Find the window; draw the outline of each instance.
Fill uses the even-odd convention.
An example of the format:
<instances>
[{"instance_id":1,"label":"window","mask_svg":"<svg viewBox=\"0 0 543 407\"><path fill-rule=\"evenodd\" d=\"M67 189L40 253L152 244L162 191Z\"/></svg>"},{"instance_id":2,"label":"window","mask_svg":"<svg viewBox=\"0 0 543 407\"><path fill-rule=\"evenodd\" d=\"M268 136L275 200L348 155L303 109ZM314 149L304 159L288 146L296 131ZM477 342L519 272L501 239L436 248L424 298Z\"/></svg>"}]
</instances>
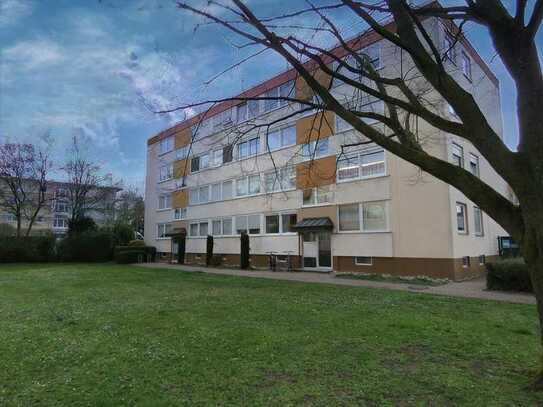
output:
<instances>
[{"instance_id":1,"label":"window","mask_svg":"<svg viewBox=\"0 0 543 407\"><path fill-rule=\"evenodd\" d=\"M362 209L363 231L382 231L387 230L388 226L387 227L386 204L385 200L378 202L367 202L362 204L363 210Z\"/></svg>"},{"instance_id":2,"label":"window","mask_svg":"<svg viewBox=\"0 0 543 407\"><path fill-rule=\"evenodd\" d=\"M221 149L217 149L219 150L214 150L211 154L211 166L213 167L217 167L222 165L223 163L223 150Z\"/></svg>"},{"instance_id":3,"label":"window","mask_svg":"<svg viewBox=\"0 0 543 407\"><path fill-rule=\"evenodd\" d=\"M248 119L248 108L247 103L242 103L237 106L237 122L240 123Z\"/></svg>"},{"instance_id":4,"label":"window","mask_svg":"<svg viewBox=\"0 0 543 407\"><path fill-rule=\"evenodd\" d=\"M333 192L329 186L322 186L303 190L303 206L307 206L323 204L329 203L333 202Z\"/></svg>"},{"instance_id":5,"label":"window","mask_svg":"<svg viewBox=\"0 0 543 407\"><path fill-rule=\"evenodd\" d=\"M195 172L199 171L200 167L199 160L200 162L200 158L198 157L193 157L191 160L191 172Z\"/></svg>"},{"instance_id":6,"label":"window","mask_svg":"<svg viewBox=\"0 0 543 407\"><path fill-rule=\"evenodd\" d=\"M266 173L264 176L265 192L274 192L278 191L291 189L295 188L296 176L294 167L284 167L272 172Z\"/></svg>"},{"instance_id":7,"label":"window","mask_svg":"<svg viewBox=\"0 0 543 407\"><path fill-rule=\"evenodd\" d=\"M466 204L456 202L456 207L457 229L457 230L460 233L468 234L467 225L467 215Z\"/></svg>"},{"instance_id":8,"label":"window","mask_svg":"<svg viewBox=\"0 0 543 407\"><path fill-rule=\"evenodd\" d=\"M463 51L462 52L462 71L465 77L471 81L472 77L471 66L471 60L469 56Z\"/></svg>"},{"instance_id":9,"label":"window","mask_svg":"<svg viewBox=\"0 0 543 407\"><path fill-rule=\"evenodd\" d=\"M266 233L271 233L269 234L275 233L279 233L280 229L280 216L278 215L269 215L265 217L265 227Z\"/></svg>"},{"instance_id":10,"label":"window","mask_svg":"<svg viewBox=\"0 0 543 407\"><path fill-rule=\"evenodd\" d=\"M159 195L158 200L158 208L159 210L170 209L171 207L171 195L169 194L162 194L164 195Z\"/></svg>"},{"instance_id":11,"label":"window","mask_svg":"<svg viewBox=\"0 0 543 407\"><path fill-rule=\"evenodd\" d=\"M187 215L187 208L176 208L174 211L174 220L179 220L186 219Z\"/></svg>"},{"instance_id":12,"label":"window","mask_svg":"<svg viewBox=\"0 0 543 407\"><path fill-rule=\"evenodd\" d=\"M189 146L187 145L182 147L181 147L176 150L176 159L180 160L184 159L188 157Z\"/></svg>"},{"instance_id":13,"label":"window","mask_svg":"<svg viewBox=\"0 0 543 407\"><path fill-rule=\"evenodd\" d=\"M469 169L472 174L478 177L480 176L479 165L479 160L478 156L470 152L469 157Z\"/></svg>"},{"instance_id":14,"label":"window","mask_svg":"<svg viewBox=\"0 0 543 407\"><path fill-rule=\"evenodd\" d=\"M206 185L199 188L199 192L198 196L199 196L198 200L200 204L205 203L207 203L209 200L209 186Z\"/></svg>"},{"instance_id":15,"label":"window","mask_svg":"<svg viewBox=\"0 0 543 407\"><path fill-rule=\"evenodd\" d=\"M56 228L63 229L67 229L68 227L68 220L66 217L58 216L60 215L55 215L53 222L53 227Z\"/></svg>"},{"instance_id":16,"label":"window","mask_svg":"<svg viewBox=\"0 0 543 407\"><path fill-rule=\"evenodd\" d=\"M250 119L256 117L260 114L260 107L259 100L249 100L247 103L247 118Z\"/></svg>"},{"instance_id":17,"label":"window","mask_svg":"<svg viewBox=\"0 0 543 407\"><path fill-rule=\"evenodd\" d=\"M236 216L235 219L236 233L239 234L244 233L242 232L247 232L247 216L243 215L245 216Z\"/></svg>"},{"instance_id":18,"label":"window","mask_svg":"<svg viewBox=\"0 0 543 407\"><path fill-rule=\"evenodd\" d=\"M339 74L354 80L362 80L364 75L364 71L368 71L365 64L368 62L372 65L374 69L381 69L380 50L380 46L376 44L358 51L360 58L356 58L353 54L349 54L344 60L345 63L352 68L352 70L342 66L338 70ZM339 80L335 81L333 86L337 86L344 82L338 79Z\"/></svg>"},{"instance_id":19,"label":"window","mask_svg":"<svg viewBox=\"0 0 543 407\"><path fill-rule=\"evenodd\" d=\"M232 161L233 157L233 147L232 145L228 145L228 146L223 147L223 155L222 159L223 163L227 163Z\"/></svg>"},{"instance_id":20,"label":"window","mask_svg":"<svg viewBox=\"0 0 543 407\"><path fill-rule=\"evenodd\" d=\"M210 166L210 154L208 153L209 154L204 154L200 156L199 165L200 170L207 168Z\"/></svg>"},{"instance_id":21,"label":"window","mask_svg":"<svg viewBox=\"0 0 543 407\"><path fill-rule=\"evenodd\" d=\"M336 131L337 133L353 129L352 125L346 121L341 118L341 117L336 115Z\"/></svg>"},{"instance_id":22,"label":"window","mask_svg":"<svg viewBox=\"0 0 543 407\"><path fill-rule=\"evenodd\" d=\"M474 231L476 236L483 236L484 234L483 218L481 209L477 207L473 207L474 213Z\"/></svg>"},{"instance_id":23,"label":"window","mask_svg":"<svg viewBox=\"0 0 543 407\"><path fill-rule=\"evenodd\" d=\"M219 113L212 117L213 125L214 129L221 128L226 126L232 123L232 109L228 109L224 111Z\"/></svg>"},{"instance_id":24,"label":"window","mask_svg":"<svg viewBox=\"0 0 543 407\"><path fill-rule=\"evenodd\" d=\"M158 223L157 226L157 237L160 238L165 238L169 237L166 235L170 233L172 229L172 225L169 223Z\"/></svg>"},{"instance_id":25,"label":"window","mask_svg":"<svg viewBox=\"0 0 543 407\"><path fill-rule=\"evenodd\" d=\"M486 264L486 256L484 255L479 255L479 265L483 265Z\"/></svg>"},{"instance_id":26,"label":"window","mask_svg":"<svg viewBox=\"0 0 543 407\"><path fill-rule=\"evenodd\" d=\"M462 259L462 266L465 268L469 268L470 266L470 257L468 256L464 256Z\"/></svg>"},{"instance_id":27,"label":"window","mask_svg":"<svg viewBox=\"0 0 543 407\"><path fill-rule=\"evenodd\" d=\"M463 147L453 142L452 147L452 155L453 163L458 166L463 168L464 166L464 154Z\"/></svg>"},{"instance_id":28,"label":"window","mask_svg":"<svg viewBox=\"0 0 543 407\"><path fill-rule=\"evenodd\" d=\"M354 256L354 261L355 265L371 266L373 263L373 259L372 257L364 256L356 256L355 258Z\"/></svg>"},{"instance_id":29,"label":"window","mask_svg":"<svg viewBox=\"0 0 543 407\"><path fill-rule=\"evenodd\" d=\"M241 177L243 178L238 178L236 181L236 196L246 196L248 193L248 178L246 177Z\"/></svg>"},{"instance_id":30,"label":"window","mask_svg":"<svg viewBox=\"0 0 543 407\"><path fill-rule=\"evenodd\" d=\"M173 164L169 164L167 165L161 166L159 170L159 181L165 181L171 179L173 176Z\"/></svg>"},{"instance_id":31,"label":"window","mask_svg":"<svg viewBox=\"0 0 543 407\"><path fill-rule=\"evenodd\" d=\"M237 146L237 158L242 159L258 154L259 150L259 139L258 137L239 143Z\"/></svg>"},{"instance_id":32,"label":"window","mask_svg":"<svg viewBox=\"0 0 543 407\"><path fill-rule=\"evenodd\" d=\"M256 215L249 215L248 218L248 224L249 234L259 234L260 232L260 215L258 214Z\"/></svg>"},{"instance_id":33,"label":"window","mask_svg":"<svg viewBox=\"0 0 543 407\"><path fill-rule=\"evenodd\" d=\"M199 203L199 192L198 188L194 188L189 190L189 203L190 205L194 205Z\"/></svg>"},{"instance_id":34,"label":"window","mask_svg":"<svg viewBox=\"0 0 543 407\"><path fill-rule=\"evenodd\" d=\"M339 231L355 231L360 230L359 204L349 204L347 205L339 205Z\"/></svg>"},{"instance_id":35,"label":"window","mask_svg":"<svg viewBox=\"0 0 543 407\"><path fill-rule=\"evenodd\" d=\"M302 157L306 159L310 159L322 157L328 154L329 146L329 138L319 139L302 145Z\"/></svg>"},{"instance_id":36,"label":"window","mask_svg":"<svg viewBox=\"0 0 543 407\"><path fill-rule=\"evenodd\" d=\"M248 194L256 194L260 193L260 176L261 175L257 174L256 175L252 175L248 177Z\"/></svg>"},{"instance_id":37,"label":"window","mask_svg":"<svg viewBox=\"0 0 543 407\"><path fill-rule=\"evenodd\" d=\"M194 224L190 224L189 233L189 234L191 237L198 236L198 223L192 223Z\"/></svg>"},{"instance_id":38,"label":"window","mask_svg":"<svg viewBox=\"0 0 543 407\"><path fill-rule=\"evenodd\" d=\"M60 201L55 201L54 211L57 212L61 213L65 213L69 211L69 207L68 203Z\"/></svg>"},{"instance_id":39,"label":"window","mask_svg":"<svg viewBox=\"0 0 543 407\"><path fill-rule=\"evenodd\" d=\"M55 197L58 198L66 198L68 195L68 191L64 189L60 188L58 188L55 192Z\"/></svg>"},{"instance_id":40,"label":"window","mask_svg":"<svg viewBox=\"0 0 543 407\"><path fill-rule=\"evenodd\" d=\"M292 227L295 226L297 222L297 214L282 214L281 217L281 229L282 233L292 233L296 231Z\"/></svg>"},{"instance_id":41,"label":"window","mask_svg":"<svg viewBox=\"0 0 543 407\"><path fill-rule=\"evenodd\" d=\"M280 85L279 90L279 95L280 97L289 98L295 98L295 94L294 81L292 80ZM279 102L280 106L284 106L288 104L289 102L285 100L280 100Z\"/></svg>"},{"instance_id":42,"label":"window","mask_svg":"<svg viewBox=\"0 0 543 407\"><path fill-rule=\"evenodd\" d=\"M233 181L223 181L222 186L222 198L223 200L230 199L233 197Z\"/></svg>"},{"instance_id":43,"label":"window","mask_svg":"<svg viewBox=\"0 0 543 407\"><path fill-rule=\"evenodd\" d=\"M171 136L161 140L159 146L159 155L167 153L173 150L174 146L174 138Z\"/></svg>"},{"instance_id":44,"label":"window","mask_svg":"<svg viewBox=\"0 0 543 407\"><path fill-rule=\"evenodd\" d=\"M212 223L212 235L221 235L222 233L221 220L213 220Z\"/></svg>"},{"instance_id":45,"label":"window","mask_svg":"<svg viewBox=\"0 0 543 407\"><path fill-rule=\"evenodd\" d=\"M221 183L211 184L211 201L220 201L221 199Z\"/></svg>"},{"instance_id":46,"label":"window","mask_svg":"<svg viewBox=\"0 0 543 407\"><path fill-rule=\"evenodd\" d=\"M267 147L270 151L274 151L281 148L296 144L296 131L294 126L292 126L277 130L269 133L267 137L268 143Z\"/></svg>"},{"instance_id":47,"label":"window","mask_svg":"<svg viewBox=\"0 0 543 407\"><path fill-rule=\"evenodd\" d=\"M264 107L263 112L268 112L275 109L279 107L279 100L277 99L279 96L279 87L277 87L270 90L263 95L264 97L269 98L277 98L275 99L267 99L263 101L264 103L263 102Z\"/></svg>"},{"instance_id":48,"label":"window","mask_svg":"<svg viewBox=\"0 0 543 407\"><path fill-rule=\"evenodd\" d=\"M199 223L199 236L204 237L206 237L208 234L208 222L206 221L204 221Z\"/></svg>"},{"instance_id":49,"label":"window","mask_svg":"<svg viewBox=\"0 0 543 407\"><path fill-rule=\"evenodd\" d=\"M450 34L446 33L445 32L443 47L443 58L444 60L448 60L455 64L456 61L456 56L454 46L455 42L453 38Z\"/></svg>"},{"instance_id":50,"label":"window","mask_svg":"<svg viewBox=\"0 0 543 407\"><path fill-rule=\"evenodd\" d=\"M231 235L232 233L232 218L224 218L222 221L223 235Z\"/></svg>"},{"instance_id":51,"label":"window","mask_svg":"<svg viewBox=\"0 0 543 407\"><path fill-rule=\"evenodd\" d=\"M361 179L385 175L385 155L383 150L370 152L361 152L348 154L338 161L338 168L337 175L338 181L342 181L363 178Z\"/></svg>"}]
</instances>

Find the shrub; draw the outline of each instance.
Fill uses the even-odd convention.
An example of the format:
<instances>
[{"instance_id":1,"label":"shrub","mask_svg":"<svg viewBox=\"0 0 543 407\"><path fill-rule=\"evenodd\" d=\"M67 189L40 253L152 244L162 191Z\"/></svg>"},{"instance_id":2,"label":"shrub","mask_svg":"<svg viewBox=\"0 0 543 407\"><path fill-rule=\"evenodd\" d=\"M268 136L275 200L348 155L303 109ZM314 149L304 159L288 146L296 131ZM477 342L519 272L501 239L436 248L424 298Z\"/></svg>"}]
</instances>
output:
<instances>
[{"instance_id":1,"label":"shrub","mask_svg":"<svg viewBox=\"0 0 543 407\"><path fill-rule=\"evenodd\" d=\"M242 269L248 269L249 267L249 255L250 251L249 240L249 236L246 232L242 232L241 236L240 237L240 255L241 259L240 260Z\"/></svg>"},{"instance_id":2,"label":"shrub","mask_svg":"<svg viewBox=\"0 0 543 407\"><path fill-rule=\"evenodd\" d=\"M0 223L0 237L13 236L17 235L16 234L16 228L10 224L6 223Z\"/></svg>"},{"instance_id":3,"label":"shrub","mask_svg":"<svg viewBox=\"0 0 543 407\"><path fill-rule=\"evenodd\" d=\"M142 240L131 240L128 242L128 246L133 247L143 247L145 246L145 242Z\"/></svg>"},{"instance_id":4,"label":"shrub","mask_svg":"<svg viewBox=\"0 0 543 407\"><path fill-rule=\"evenodd\" d=\"M533 290L528 267L522 259L509 259L493 263L487 263L487 289L493 290L512 291L533 292Z\"/></svg>"},{"instance_id":5,"label":"shrub","mask_svg":"<svg viewBox=\"0 0 543 407\"><path fill-rule=\"evenodd\" d=\"M115 254L115 261L120 264L127 264L131 263L146 262L147 253L143 250L132 250L128 251L120 251Z\"/></svg>"},{"instance_id":6,"label":"shrub","mask_svg":"<svg viewBox=\"0 0 543 407\"><path fill-rule=\"evenodd\" d=\"M209 265L214 266L220 266L222 263L222 256L220 255L213 255L210 260Z\"/></svg>"},{"instance_id":7,"label":"shrub","mask_svg":"<svg viewBox=\"0 0 543 407\"><path fill-rule=\"evenodd\" d=\"M59 260L64 261L99 262L112 260L113 249L113 241L112 234L107 231L95 231L91 230L75 235L69 235L60 241L57 249Z\"/></svg>"},{"instance_id":8,"label":"shrub","mask_svg":"<svg viewBox=\"0 0 543 407\"><path fill-rule=\"evenodd\" d=\"M116 223L112 228L113 240L114 246L121 245L127 245L134 237L134 232L131 226L127 224L121 223Z\"/></svg>"},{"instance_id":9,"label":"shrub","mask_svg":"<svg viewBox=\"0 0 543 407\"><path fill-rule=\"evenodd\" d=\"M80 217L82 218L73 219L69 221L68 226L68 235L78 235L84 233L88 231L97 231L97 226L95 222L92 218L88 217Z\"/></svg>"},{"instance_id":10,"label":"shrub","mask_svg":"<svg viewBox=\"0 0 543 407\"><path fill-rule=\"evenodd\" d=\"M211 260L213 256L213 248L214 244L213 240L213 236L209 235L207 236L206 253L206 265L209 266L211 262Z\"/></svg>"},{"instance_id":11,"label":"shrub","mask_svg":"<svg viewBox=\"0 0 543 407\"><path fill-rule=\"evenodd\" d=\"M124 253L132 253L134 252L139 253L143 252L145 255L143 261L147 261L147 257L149 256L149 260L154 263L156 255L156 248L152 246L132 246L129 245L125 246L116 246L114 250L114 257L117 262L118 256Z\"/></svg>"},{"instance_id":12,"label":"shrub","mask_svg":"<svg viewBox=\"0 0 543 407\"><path fill-rule=\"evenodd\" d=\"M54 260L55 254L55 237L52 235L44 235L46 236L12 237L0 237L0 262L45 262Z\"/></svg>"}]
</instances>

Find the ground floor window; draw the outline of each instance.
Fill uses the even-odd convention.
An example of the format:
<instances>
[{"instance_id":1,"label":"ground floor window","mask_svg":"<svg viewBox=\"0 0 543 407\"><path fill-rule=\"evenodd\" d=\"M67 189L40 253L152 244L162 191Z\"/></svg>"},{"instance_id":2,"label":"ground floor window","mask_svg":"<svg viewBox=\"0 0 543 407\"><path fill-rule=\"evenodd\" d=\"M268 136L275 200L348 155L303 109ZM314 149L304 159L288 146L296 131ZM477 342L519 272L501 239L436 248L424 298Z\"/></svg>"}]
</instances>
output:
<instances>
[{"instance_id":1,"label":"ground floor window","mask_svg":"<svg viewBox=\"0 0 543 407\"><path fill-rule=\"evenodd\" d=\"M171 233L172 227L173 226L169 223L158 223L157 226L157 237L160 238L166 238L167 236L167 234Z\"/></svg>"},{"instance_id":2,"label":"ground floor window","mask_svg":"<svg viewBox=\"0 0 543 407\"><path fill-rule=\"evenodd\" d=\"M363 265L368 266L373 264L373 259L372 257L364 256L355 256L354 259L355 265Z\"/></svg>"},{"instance_id":3,"label":"ground floor window","mask_svg":"<svg viewBox=\"0 0 543 407\"><path fill-rule=\"evenodd\" d=\"M464 256L462 259L462 264L464 268L466 268L470 267L470 257L468 256Z\"/></svg>"}]
</instances>

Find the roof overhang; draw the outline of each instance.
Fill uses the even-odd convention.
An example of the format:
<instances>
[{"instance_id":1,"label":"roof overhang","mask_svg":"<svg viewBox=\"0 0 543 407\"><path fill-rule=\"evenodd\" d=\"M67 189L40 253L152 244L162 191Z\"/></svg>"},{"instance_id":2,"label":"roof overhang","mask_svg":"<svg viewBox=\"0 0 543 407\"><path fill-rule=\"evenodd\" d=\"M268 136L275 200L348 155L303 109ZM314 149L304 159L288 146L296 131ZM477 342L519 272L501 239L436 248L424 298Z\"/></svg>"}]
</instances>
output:
<instances>
[{"instance_id":1,"label":"roof overhang","mask_svg":"<svg viewBox=\"0 0 543 407\"><path fill-rule=\"evenodd\" d=\"M332 220L328 217L316 217L312 218L305 218L292 227L295 230L299 232L306 232L314 231L333 230L333 224Z\"/></svg>"}]
</instances>

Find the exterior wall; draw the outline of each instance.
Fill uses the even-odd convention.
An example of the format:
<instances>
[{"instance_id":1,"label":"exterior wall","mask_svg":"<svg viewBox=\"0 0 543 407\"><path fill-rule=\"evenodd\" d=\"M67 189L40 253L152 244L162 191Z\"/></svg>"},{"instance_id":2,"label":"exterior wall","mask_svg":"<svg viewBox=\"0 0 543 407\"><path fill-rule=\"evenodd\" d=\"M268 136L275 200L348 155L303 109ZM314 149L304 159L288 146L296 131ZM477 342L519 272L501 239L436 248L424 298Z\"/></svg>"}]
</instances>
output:
<instances>
[{"instance_id":1,"label":"exterior wall","mask_svg":"<svg viewBox=\"0 0 543 407\"><path fill-rule=\"evenodd\" d=\"M239 139L239 132L227 130L214 132L212 125L198 126L198 133L193 133L190 126L196 123L193 118L150 139L148 147L146 189L146 244L157 246L158 252L170 252L170 240L157 237L157 223L171 223L174 229L190 229L191 224L209 221L210 232L213 219L260 214L260 234L250 236L252 265L267 266L267 252L291 253L299 264L304 250L300 237L297 233L265 234L265 215L295 213L298 221L308 218L328 217L335 226L330 237L334 271L367 272L400 275L424 275L457 280L480 274L479 256L485 254L488 260L497 253L496 236L504 232L489 216L484 215L485 236L459 235L456 230L455 205L457 199L468 204L468 219L472 219L473 204L453 188L390 153L386 153L384 174L347 181L339 181L336 165L343 145L367 140L364 136L352 130L339 130L339 122L332 112L313 114L309 112L295 116L269 128L270 132L288 126L295 126L296 138L293 144L274 151L272 157L264 148L267 144L264 132L255 130ZM191 204L189 191L219 182L273 171L287 166L295 172L295 184L281 192L263 193L264 181L258 194L202 204ZM191 144L191 157L256 136L260 137L259 153L249 159L235 160L217 167L192 172L190 159L176 160L175 149ZM343 232L339 230L338 208L341 204L384 201L387 209L387 228L378 232ZM492 126L501 134L502 128L499 101L499 89L493 77L473 59L471 83L455 67L450 67L462 85L470 88ZM412 124L426 151L445 160L450 160L453 136L442 133L421 120ZM385 75L395 76L413 72L413 63L396 48L381 41L380 55ZM223 256L224 265L239 264L240 239L237 235L215 237L214 253ZM507 186L473 147L463 142L466 157L470 151L479 154L481 179L507 194ZM206 240L204 236L193 237L189 234L186 241L187 262L205 261ZM326 187L333 198L330 202L307 206L303 205L303 189ZM329 145L328 153L309 161L303 158L304 143L326 141ZM256 120L257 124L274 122L294 111L295 106L287 105L260 115ZM243 96L253 96L294 78L291 73L285 73L246 92ZM294 83L296 96L309 101L314 95L302 79L298 79ZM425 21L429 33L441 44L443 27L436 19ZM158 182L159 166L172 162L174 179ZM174 136L174 151L158 156L159 140ZM339 100L353 95L353 89L346 85L334 86L332 92ZM172 209L157 210L159 194L172 194ZM447 112L447 106L436 92L424 96ZM372 266L359 266L354 263L354 256L373 257ZM174 211L186 207L186 220L174 222ZM330 78L317 69L314 76L322 83L328 86ZM346 153L364 149L369 151L377 146L369 144L355 149L347 149ZM471 256L471 267L462 267L463 256ZM216 113L232 107L231 101L211 112ZM243 132L247 124L238 124L239 131ZM474 50L466 49L471 56Z\"/></svg>"}]
</instances>

